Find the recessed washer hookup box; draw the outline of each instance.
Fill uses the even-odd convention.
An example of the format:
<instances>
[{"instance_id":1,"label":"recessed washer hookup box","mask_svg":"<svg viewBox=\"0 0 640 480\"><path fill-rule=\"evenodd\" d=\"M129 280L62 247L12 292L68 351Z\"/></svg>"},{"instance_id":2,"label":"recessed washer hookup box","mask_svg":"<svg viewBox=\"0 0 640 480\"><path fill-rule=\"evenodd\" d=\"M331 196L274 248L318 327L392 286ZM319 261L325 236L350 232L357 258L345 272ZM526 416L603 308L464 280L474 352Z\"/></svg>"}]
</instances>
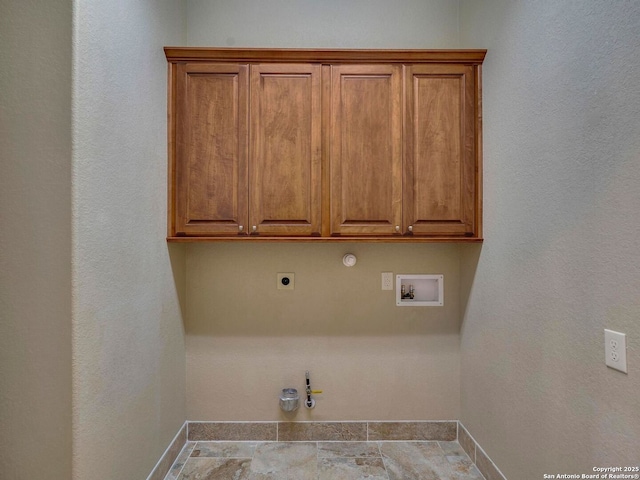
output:
<instances>
[{"instance_id":1,"label":"recessed washer hookup box","mask_svg":"<svg viewBox=\"0 0 640 480\"><path fill-rule=\"evenodd\" d=\"M396 276L396 306L444 306L444 276L436 274L400 274Z\"/></svg>"}]
</instances>

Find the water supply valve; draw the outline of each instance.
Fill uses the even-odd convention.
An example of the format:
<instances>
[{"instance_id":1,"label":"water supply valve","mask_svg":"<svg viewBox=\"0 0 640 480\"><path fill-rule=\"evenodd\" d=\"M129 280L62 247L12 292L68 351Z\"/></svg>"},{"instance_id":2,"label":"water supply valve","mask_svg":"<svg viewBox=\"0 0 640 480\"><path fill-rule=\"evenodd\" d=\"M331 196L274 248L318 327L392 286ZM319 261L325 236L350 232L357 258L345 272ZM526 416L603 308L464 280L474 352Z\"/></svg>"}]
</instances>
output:
<instances>
[{"instance_id":1,"label":"water supply valve","mask_svg":"<svg viewBox=\"0 0 640 480\"><path fill-rule=\"evenodd\" d=\"M305 371L306 383L306 392L307 398L304 403L306 408L311 409L315 407L315 399L312 398L312 394L320 394L324 392L321 390L312 390L310 384L310 376L309 371Z\"/></svg>"}]
</instances>

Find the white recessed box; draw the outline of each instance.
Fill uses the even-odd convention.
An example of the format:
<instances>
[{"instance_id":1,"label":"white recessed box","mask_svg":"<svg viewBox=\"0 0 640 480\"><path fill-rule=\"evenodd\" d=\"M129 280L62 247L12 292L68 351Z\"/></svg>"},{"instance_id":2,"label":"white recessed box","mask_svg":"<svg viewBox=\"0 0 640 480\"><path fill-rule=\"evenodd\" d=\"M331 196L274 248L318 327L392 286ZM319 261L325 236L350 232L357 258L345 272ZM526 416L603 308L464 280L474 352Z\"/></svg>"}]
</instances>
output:
<instances>
[{"instance_id":1,"label":"white recessed box","mask_svg":"<svg viewBox=\"0 0 640 480\"><path fill-rule=\"evenodd\" d=\"M430 275L400 274L396 276L396 306L444 306L444 275ZM405 294L403 299L402 292L404 287ZM413 289L413 298L410 297Z\"/></svg>"}]
</instances>

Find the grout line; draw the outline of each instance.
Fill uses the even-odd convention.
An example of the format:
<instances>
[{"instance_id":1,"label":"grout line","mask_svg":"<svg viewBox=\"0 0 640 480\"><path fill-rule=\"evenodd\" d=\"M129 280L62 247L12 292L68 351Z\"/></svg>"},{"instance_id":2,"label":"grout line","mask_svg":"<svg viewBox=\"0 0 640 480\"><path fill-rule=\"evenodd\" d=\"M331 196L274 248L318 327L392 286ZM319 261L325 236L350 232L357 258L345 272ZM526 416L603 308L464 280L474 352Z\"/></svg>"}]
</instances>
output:
<instances>
[{"instance_id":1,"label":"grout line","mask_svg":"<svg viewBox=\"0 0 640 480\"><path fill-rule=\"evenodd\" d=\"M378 423L458 423L458 420L452 419L440 419L438 420L359 420L298 420L290 421L272 420L254 421L250 420L240 421L227 420L223 421L209 420L205 421L191 420L187 420L185 423L189 424L194 423L200 423L209 424L213 423L220 424L247 424L298 423Z\"/></svg>"},{"instance_id":2,"label":"grout line","mask_svg":"<svg viewBox=\"0 0 640 480\"><path fill-rule=\"evenodd\" d=\"M387 468L387 463L384 456L383 456L381 447L382 445L382 441L377 441L378 450L382 461L385 473L387 477L387 479L391 479Z\"/></svg>"},{"instance_id":3,"label":"grout line","mask_svg":"<svg viewBox=\"0 0 640 480\"><path fill-rule=\"evenodd\" d=\"M254 421L250 420L244 421L236 421L228 420L224 421L212 420L205 421L193 420L189 420L185 423L192 423L197 424L201 423L208 424L212 423L221 424L265 424L280 423L276 420L271 421L267 420L265 421ZM285 423L287 422L282 422Z\"/></svg>"},{"instance_id":4,"label":"grout line","mask_svg":"<svg viewBox=\"0 0 640 480\"><path fill-rule=\"evenodd\" d=\"M473 443L473 449L474 459L473 457L474 464L477 464L478 453L477 451L478 445L476 441L465 428L465 430L467 434L471 439Z\"/></svg>"}]
</instances>

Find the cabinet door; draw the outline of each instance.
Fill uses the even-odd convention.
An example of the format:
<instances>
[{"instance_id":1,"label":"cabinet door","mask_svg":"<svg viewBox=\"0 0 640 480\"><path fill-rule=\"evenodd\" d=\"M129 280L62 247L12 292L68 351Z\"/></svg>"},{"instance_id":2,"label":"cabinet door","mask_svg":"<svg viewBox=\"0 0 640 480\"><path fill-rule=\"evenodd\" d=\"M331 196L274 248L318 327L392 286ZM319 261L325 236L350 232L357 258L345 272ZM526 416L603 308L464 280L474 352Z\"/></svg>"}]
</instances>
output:
<instances>
[{"instance_id":1,"label":"cabinet door","mask_svg":"<svg viewBox=\"0 0 640 480\"><path fill-rule=\"evenodd\" d=\"M207 65L206 64L178 64L176 75L176 116L179 120L175 126L176 130L176 189L175 229L177 234L196 235L234 235L246 230L248 211L247 186L248 110L248 65Z\"/></svg>"},{"instance_id":2,"label":"cabinet door","mask_svg":"<svg viewBox=\"0 0 640 480\"><path fill-rule=\"evenodd\" d=\"M251 107L249 181L250 202L249 213L252 232L269 235L320 235L321 227L321 88L320 65L298 65L267 64L251 66Z\"/></svg>"},{"instance_id":3,"label":"cabinet door","mask_svg":"<svg viewBox=\"0 0 640 480\"><path fill-rule=\"evenodd\" d=\"M400 234L402 217L402 121L401 102L402 94L401 67L396 65L332 65L331 82L331 108L330 187L331 235L371 235L382 236Z\"/></svg>"},{"instance_id":4,"label":"cabinet door","mask_svg":"<svg viewBox=\"0 0 640 480\"><path fill-rule=\"evenodd\" d=\"M406 73L405 161L403 206L405 227L415 235L471 236L475 234L477 189L476 180L477 160L475 138L475 80L473 67L462 65L437 65L408 65Z\"/></svg>"}]
</instances>

